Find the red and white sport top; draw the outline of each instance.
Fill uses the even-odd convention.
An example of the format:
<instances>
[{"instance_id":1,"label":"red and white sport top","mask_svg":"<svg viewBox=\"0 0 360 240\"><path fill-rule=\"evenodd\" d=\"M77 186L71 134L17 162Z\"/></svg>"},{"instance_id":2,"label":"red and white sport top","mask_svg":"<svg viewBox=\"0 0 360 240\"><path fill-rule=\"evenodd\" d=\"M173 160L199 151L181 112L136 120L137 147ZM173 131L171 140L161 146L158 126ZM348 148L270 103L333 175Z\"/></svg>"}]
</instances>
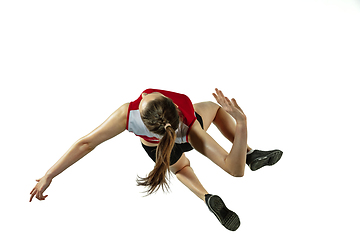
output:
<instances>
[{"instance_id":1,"label":"red and white sport top","mask_svg":"<svg viewBox=\"0 0 360 240\"><path fill-rule=\"evenodd\" d=\"M158 92L169 98L176 104L178 108L181 112L183 116L182 122L181 120L178 128L176 131L177 138L176 139L176 143L183 143L188 142L188 134L193 124L196 120L195 111L192 103L190 99L186 95L168 91L156 89L147 89L141 93L149 94L154 92ZM143 122L140 115L139 108L140 101L142 100L142 94L138 99L132 102L130 102L128 112L126 129L131 132L149 142L157 144L162 137L162 136L156 134L149 131Z\"/></svg>"}]
</instances>

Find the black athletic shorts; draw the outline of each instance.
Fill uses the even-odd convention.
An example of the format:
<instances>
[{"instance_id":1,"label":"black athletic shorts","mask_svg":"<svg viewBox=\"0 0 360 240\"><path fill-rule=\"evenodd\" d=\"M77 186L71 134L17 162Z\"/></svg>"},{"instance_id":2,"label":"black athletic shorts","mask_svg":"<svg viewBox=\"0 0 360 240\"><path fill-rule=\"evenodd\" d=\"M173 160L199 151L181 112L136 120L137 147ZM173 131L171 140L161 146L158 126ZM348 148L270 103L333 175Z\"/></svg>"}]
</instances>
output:
<instances>
[{"instance_id":1,"label":"black athletic shorts","mask_svg":"<svg viewBox=\"0 0 360 240\"><path fill-rule=\"evenodd\" d=\"M176 163L180 158L184 152L187 152L193 150L193 148L190 143L183 143L181 144L175 143L174 147L171 154L170 161L170 165L172 165ZM146 146L143 144L142 145L143 147L151 159L155 162L156 162L156 146L152 147ZM200 124L203 129L204 129L202 117L197 113L195 112L196 117Z\"/></svg>"}]
</instances>

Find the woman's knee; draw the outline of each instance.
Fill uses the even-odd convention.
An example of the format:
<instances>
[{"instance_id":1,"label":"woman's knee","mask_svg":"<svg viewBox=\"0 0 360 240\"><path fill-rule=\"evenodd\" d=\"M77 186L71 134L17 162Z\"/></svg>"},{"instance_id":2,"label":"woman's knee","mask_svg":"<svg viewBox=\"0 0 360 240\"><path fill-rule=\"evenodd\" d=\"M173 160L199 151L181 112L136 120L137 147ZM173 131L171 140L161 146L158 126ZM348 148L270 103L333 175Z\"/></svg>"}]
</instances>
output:
<instances>
[{"instance_id":1,"label":"woman's knee","mask_svg":"<svg viewBox=\"0 0 360 240\"><path fill-rule=\"evenodd\" d=\"M184 153L183 153L179 160L174 164L170 166L170 169L173 174L175 174L182 170L184 168L188 166L190 166L190 162L188 158L186 157Z\"/></svg>"},{"instance_id":2,"label":"woman's knee","mask_svg":"<svg viewBox=\"0 0 360 240\"><path fill-rule=\"evenodd\" d=\"M195 104L194 103L194 108L197 113L202 117L204 125L204 130L206 131L214 120L218 111L220 107L219 105L211 101L206 101L208 102L202 102Z\"/></svg>"},{"instance_id":3,"label":"woman's knee","mask_svg":"<svg viewBox=\"0 0 360 240\"><path fill-rule=\"evenodd\" d=\"M220 106L214 102L210 101L204 101L206 102L202 102L194 104L194 107L195 111L199 112L200 115L200 112L209 112L216 113Z\"/></svg>"}]
</instances>

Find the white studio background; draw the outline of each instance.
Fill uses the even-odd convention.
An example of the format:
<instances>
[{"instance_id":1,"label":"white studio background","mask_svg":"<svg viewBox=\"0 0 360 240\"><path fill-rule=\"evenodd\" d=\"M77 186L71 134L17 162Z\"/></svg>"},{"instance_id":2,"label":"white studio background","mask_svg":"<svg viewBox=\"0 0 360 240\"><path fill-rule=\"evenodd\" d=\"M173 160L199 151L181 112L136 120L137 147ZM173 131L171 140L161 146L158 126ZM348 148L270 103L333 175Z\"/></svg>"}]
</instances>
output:
<instances>
[{"instance_id":1,"label":"white studio background","mask_svg":"<svg viewBox=\"0 0 360 240\"><path fill-rule=\"evenodd\" d=\"M340 239L359 239L358 172L360 159L357 154L359 130L359 101L358 90L360 58L360 3L352 0L252 1L15 1L5 0L0 2L0 40L1 164L0 172L1 188L1 239L83 239L91 237L99 239L292 239L316 239L329 237ZM213 100L211 94L216 86L228 96L236 98L248 117L248 142L251 147L266 150L278 148L284 151L283 159L276 165L251 172L248 168L244 178L233 178L195 151L188 153L192 166L208 192L221 196L229 208L239 214L242 224L238 231L230 232L223 228L203 203L173 176L171 183L172 192L168 194L158 193L149 197L143 197L142 188L135 186L136 175L144 176L152 170L153 164L141 147L139 139L127 132L102 144L87 156L57 177L45 193L50 196L44 201L34 200L29 204L30 192L36 182L67 150L76 140L94 129L122 104L134 100L145 89L150 87L180 92L188 95L195 102ZM232 145L212 126L208 131L228 152Z\"/></svg>"}]
</instances>

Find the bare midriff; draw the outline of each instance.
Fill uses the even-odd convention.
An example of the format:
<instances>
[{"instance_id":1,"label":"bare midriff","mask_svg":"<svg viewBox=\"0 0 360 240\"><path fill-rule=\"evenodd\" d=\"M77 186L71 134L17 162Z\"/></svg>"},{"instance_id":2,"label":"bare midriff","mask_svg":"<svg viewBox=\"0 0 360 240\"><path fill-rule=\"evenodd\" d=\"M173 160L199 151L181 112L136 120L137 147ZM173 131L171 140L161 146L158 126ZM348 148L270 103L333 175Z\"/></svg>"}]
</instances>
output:
<instances>
[{"instance_id":1,"label":"bare midriff","mask_svg":"<svg viewBox=\"0 0 360 240\"><path fill-rule=\"evenodd\" d=\"M140 138L141 142L146 146L151 147L155 147L159 144L153 143L151 143L147 141L142 138Z\"/></svg>"}]
</instances>

